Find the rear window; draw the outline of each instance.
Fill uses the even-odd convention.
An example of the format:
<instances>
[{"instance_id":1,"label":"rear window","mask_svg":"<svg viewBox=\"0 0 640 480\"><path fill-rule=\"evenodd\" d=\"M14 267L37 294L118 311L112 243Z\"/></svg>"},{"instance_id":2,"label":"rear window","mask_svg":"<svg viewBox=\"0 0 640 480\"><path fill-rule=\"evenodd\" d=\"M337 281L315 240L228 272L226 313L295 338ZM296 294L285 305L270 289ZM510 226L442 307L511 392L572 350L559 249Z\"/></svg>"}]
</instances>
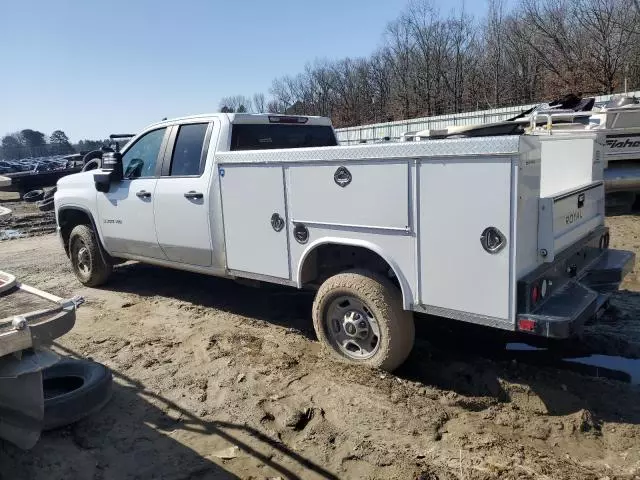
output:
<instances>
[{"instance_id":1,"label":"rear window","mask_svg":"<svg viewBox=\"0 0 640 480\"><path fill-rule=\"evenodd\" d=\"M337 145L336 139L333 130L330 126L316 125L294 125L272 124L235 124L232 128L231 150L256 150L310 147L333 146Z\"/></svg>"}]
</instances>

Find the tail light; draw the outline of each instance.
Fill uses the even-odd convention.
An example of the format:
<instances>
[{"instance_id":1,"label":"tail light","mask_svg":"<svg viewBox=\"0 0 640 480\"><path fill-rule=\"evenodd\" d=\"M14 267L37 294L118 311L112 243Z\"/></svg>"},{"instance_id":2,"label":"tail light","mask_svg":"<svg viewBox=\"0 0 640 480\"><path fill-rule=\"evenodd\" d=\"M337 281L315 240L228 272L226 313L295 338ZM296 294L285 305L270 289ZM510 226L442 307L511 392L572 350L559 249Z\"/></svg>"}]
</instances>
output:
<instances>
[{"instance_id":1,"label":"tail light","mask_svg":"<svg viewBox=\"0 0 640 480\"><path fill-rule=\"evenodd\" d=\"M536 329L536 324L535 320L527 319L520 319L518 322L518 327L520 331L534 332Z\"/></svg>"},{"instance_id":2,"label":"tail light","mask_svg":"<svg viewBox=\"0 0 640 480\"><path fill-rule=\"evenodd\" d=\"M277 116L273 115L269 117L269 123L277 123L298 124L303 124L308 122L308 117L284 116Z\"/></svg>"}]
</instances>

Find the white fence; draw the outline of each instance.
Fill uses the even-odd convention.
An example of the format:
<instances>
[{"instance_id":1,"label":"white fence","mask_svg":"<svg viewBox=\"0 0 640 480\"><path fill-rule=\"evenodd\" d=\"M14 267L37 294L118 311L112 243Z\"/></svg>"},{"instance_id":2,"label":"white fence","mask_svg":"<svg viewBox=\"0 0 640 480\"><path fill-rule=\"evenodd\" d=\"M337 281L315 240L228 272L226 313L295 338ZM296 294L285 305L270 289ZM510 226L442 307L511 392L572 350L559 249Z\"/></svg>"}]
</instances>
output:
<instances>
[{"instance_id":1,"label":"white fence","mask_svg":"<svg viewBox=\"0 0 640 480\"><path fill-rule=\"evenodd\" d=\"M503 121L535 106L537 104L525 105L462 113L419 118L337 129L338 141L344 145L374 141L397 140L404 134L408 132L430 129L437 129L455 125L472 125ZM611 99L613 95L596 96L596 104L605 102ZM640 97L640 91L634 91L627 94Z\"/></svg>"}]
</instances>

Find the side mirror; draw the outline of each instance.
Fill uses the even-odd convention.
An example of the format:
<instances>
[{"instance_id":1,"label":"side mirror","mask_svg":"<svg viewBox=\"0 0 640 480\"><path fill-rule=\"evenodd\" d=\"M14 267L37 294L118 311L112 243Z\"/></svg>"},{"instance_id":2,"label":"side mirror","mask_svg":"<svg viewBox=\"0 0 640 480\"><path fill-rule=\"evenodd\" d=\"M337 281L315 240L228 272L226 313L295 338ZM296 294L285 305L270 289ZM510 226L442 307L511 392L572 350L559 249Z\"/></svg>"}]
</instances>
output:
<instances>
[{"instance_id":1,"label":"side mirror","mask_svg":"<svg viewBox=\"0 0 640 480\"><path fill-rule=\"evenodd\" d=\"M95 187L97 191L105 193L109 192L111 183L115 183L121 181L123 178L123 173L122 156L120 153L111 151L104 151L102 157L102 165L100 170L92 176L94 176Z\"/></svg>"},{"instance_id":2,"label":"side mirror","mask_svg":"<svg viewBox=\"0 0 640 480\"><path fill-rule=\"evenodd\" d=\"M97 191L105 193L109 193L111 181L110 178L110 174L102 171L97 172L99 173L94 173L93 177L94 179L95 187Z\"/></svg>"},{"instance_id":3,"label":"side mirror","mask_svg":"<svg viewBox=\"0 0 640 480\"><path fill-rule=\"evenodd\" d=\"M118 152L110 151L112 152L104 152L102 158L102 168L103 172L108 173L111 182L118 182L122 180L124 176L123 173L122 155Z\"/></svg>"}]
</instances>

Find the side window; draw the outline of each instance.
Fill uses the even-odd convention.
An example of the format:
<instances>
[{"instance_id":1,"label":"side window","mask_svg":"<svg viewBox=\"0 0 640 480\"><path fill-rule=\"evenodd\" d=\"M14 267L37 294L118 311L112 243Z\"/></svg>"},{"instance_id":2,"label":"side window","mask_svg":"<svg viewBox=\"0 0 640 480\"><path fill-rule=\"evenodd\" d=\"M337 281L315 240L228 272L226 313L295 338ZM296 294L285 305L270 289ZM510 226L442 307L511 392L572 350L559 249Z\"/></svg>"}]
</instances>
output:
<instances>
[{"instance_id":1,"label":"side window","mask_svg":"<svg viewBox=\"0 0 640 480\"><path fill-rule=\"evenodd\" d=\"M171 163L170 172L170 176L178 176L201 175L204 167L203 154L203 147L208 125L208 123L200 124L186 124L180 126L176 139Z\"/></svg>"},{"instance_id":2,"label":"side window","mask_svg":"<svg viewBox=\"0 0 640 480\"><path fill-rule=\"evenodd\" d=\"M130 178L151 177L155 176L156 170L156 166L166 128L150 131L138 140L123 155L123 168L125 177Z\"/></svg>"}]
</instances>

